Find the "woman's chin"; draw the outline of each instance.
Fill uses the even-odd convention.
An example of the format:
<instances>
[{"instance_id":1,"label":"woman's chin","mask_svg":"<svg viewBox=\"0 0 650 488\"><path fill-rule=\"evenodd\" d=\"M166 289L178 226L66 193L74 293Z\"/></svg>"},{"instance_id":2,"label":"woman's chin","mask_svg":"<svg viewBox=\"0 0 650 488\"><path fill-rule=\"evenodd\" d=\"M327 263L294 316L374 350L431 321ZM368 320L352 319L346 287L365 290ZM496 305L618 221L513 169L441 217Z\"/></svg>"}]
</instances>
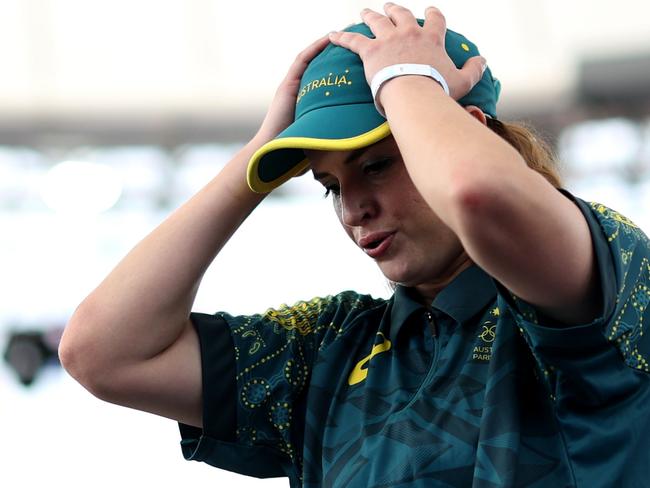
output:
<instances>
[{"instance_id":1,"label":"woman's chin","mask_svg":"<svg viewBox=\"0 0 650 488\"><path fill-rule=\"evenodd\" d=\"M419 277L414 271L407 268L408 267L389 265L393 263L386 263L384 264L379 264L380 269L385 278L392 282L400 285L409 287L414 286L419 283Z\"/></svg>"},{"instance_id":2,"label":"woman's chin","mask_svg":"<svg viewBox=\"0 0 650 488\"><path fill-rule=\"evenodd\" d=\"M386 279L397 284L407 287L415 287L440 281L440 276L441 270L432 263L419 263L414 260L404 262L392 261L387 261L382 263L378 263L380 270Z\"/></svg>"}]
</instances>

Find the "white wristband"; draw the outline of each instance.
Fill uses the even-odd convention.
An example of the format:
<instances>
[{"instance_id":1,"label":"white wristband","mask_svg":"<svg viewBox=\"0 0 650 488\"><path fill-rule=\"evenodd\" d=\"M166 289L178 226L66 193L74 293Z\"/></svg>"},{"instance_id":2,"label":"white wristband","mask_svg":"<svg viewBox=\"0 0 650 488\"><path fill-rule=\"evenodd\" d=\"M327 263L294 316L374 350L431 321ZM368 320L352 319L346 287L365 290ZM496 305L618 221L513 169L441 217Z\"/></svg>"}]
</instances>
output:
<instances>
[{"instance_id":1,"label":"white wristband","mask_svg":"<svg viewBox=\"0 0 650 488\"><path fill-rule=\"evenodd\" d=\"M433 79L441 85L447 95L450 94L448 85L442 75L434 68L428 65L420 64L395 64L383 68L375 74L371 82L371 90L374 102L378 112L385 118L385 114L377 99L378 92L383 84L387 81L398 76L409 75L418 75L427 76Z\"/></svg>"}]
</instances>

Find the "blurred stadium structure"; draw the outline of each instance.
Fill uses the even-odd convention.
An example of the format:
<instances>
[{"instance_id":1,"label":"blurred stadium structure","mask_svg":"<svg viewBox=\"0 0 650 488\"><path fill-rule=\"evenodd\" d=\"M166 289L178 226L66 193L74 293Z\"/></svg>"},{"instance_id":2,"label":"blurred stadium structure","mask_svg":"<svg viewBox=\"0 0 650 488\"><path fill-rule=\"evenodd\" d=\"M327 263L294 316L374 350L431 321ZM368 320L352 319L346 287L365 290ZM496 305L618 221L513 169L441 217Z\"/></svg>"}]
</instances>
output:
<instances>
[{"instance_id":1,"label":"blurred stadium structure","mask_svg":"<svg viewBox=\"0 0 650 488\"><path fill-rule=\"evenodd\" d=\"M41 369L49 364L59 365L57 350L63 329L63 327L47 327L40 330L25 332L10 332L4 356L5 361L14 372L22 385L28 386L33 383Z\"/></svg>"}]
</instances>

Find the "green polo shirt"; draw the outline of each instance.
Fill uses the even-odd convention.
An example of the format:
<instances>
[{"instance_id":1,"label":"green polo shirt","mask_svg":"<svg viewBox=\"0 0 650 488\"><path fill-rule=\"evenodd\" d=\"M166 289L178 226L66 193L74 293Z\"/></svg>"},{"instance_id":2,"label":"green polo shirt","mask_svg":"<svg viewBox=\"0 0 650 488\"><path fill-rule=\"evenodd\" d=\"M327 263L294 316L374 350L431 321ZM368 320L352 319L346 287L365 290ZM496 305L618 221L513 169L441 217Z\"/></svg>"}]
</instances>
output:
<instances>
[{"instance_id":1,"label":"green polo shirt","mask_svg":"<svg viewBox=\"0 0 650 488\"><path fill-rule=\"evenodd\" d=\"M249 316L191 314L200 339L203 374L203 429L180 424L183 457L258 478L288 476L291 486L353 488L384 487L558 487L643 486L650 478L650 381L648 361L650 342L644 326L650 322L650 244L645 234L627 218L602 205L584 201L560 190L580 208L588 223L595 247L602 291L602 311L592 323L568 327L549 318L515 296L475 264L461 273L426 307L416 301L411 289L398 286L390 300L379 299L349 291Z\"/></svg>"}]
</instances>

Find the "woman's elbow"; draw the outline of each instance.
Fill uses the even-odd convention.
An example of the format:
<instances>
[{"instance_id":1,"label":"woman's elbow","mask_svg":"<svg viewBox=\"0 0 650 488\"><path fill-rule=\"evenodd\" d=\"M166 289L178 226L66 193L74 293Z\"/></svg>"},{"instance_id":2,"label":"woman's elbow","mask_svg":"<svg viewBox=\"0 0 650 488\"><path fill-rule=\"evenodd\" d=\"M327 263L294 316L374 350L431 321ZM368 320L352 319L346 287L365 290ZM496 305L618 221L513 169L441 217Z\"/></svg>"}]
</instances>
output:
<instances>
[{"instance_id":1,"label":"woman's elbow","mask_svg":"<svg viewBox=\"0 0 650 488\"><path fill-rule=\"evenodd\" d=\"M75 312L66 325L58 347L58 356L63 369L75 380L95 396L103 399L107 396L106 377L110 370L110 365L102 359L102 354L98 347L98 342L84 336L83 331L88 329L83 325L88 323L79 312Z\"/></svg>"},{"instance_id":2,"label":"woman's elbow","mask_svg":"<svg viewBox=\"0 0 650 488\"><path fill-rule=\"evenodd\" d=\"M464 171L459 169L451 180L448 189L446 209L448 224L460 238L470 222L472 226L478 221L486 219L492 210L493 194L494 182L489 178L474 174L468 174Z\"/></svg>"}]
</instances>

